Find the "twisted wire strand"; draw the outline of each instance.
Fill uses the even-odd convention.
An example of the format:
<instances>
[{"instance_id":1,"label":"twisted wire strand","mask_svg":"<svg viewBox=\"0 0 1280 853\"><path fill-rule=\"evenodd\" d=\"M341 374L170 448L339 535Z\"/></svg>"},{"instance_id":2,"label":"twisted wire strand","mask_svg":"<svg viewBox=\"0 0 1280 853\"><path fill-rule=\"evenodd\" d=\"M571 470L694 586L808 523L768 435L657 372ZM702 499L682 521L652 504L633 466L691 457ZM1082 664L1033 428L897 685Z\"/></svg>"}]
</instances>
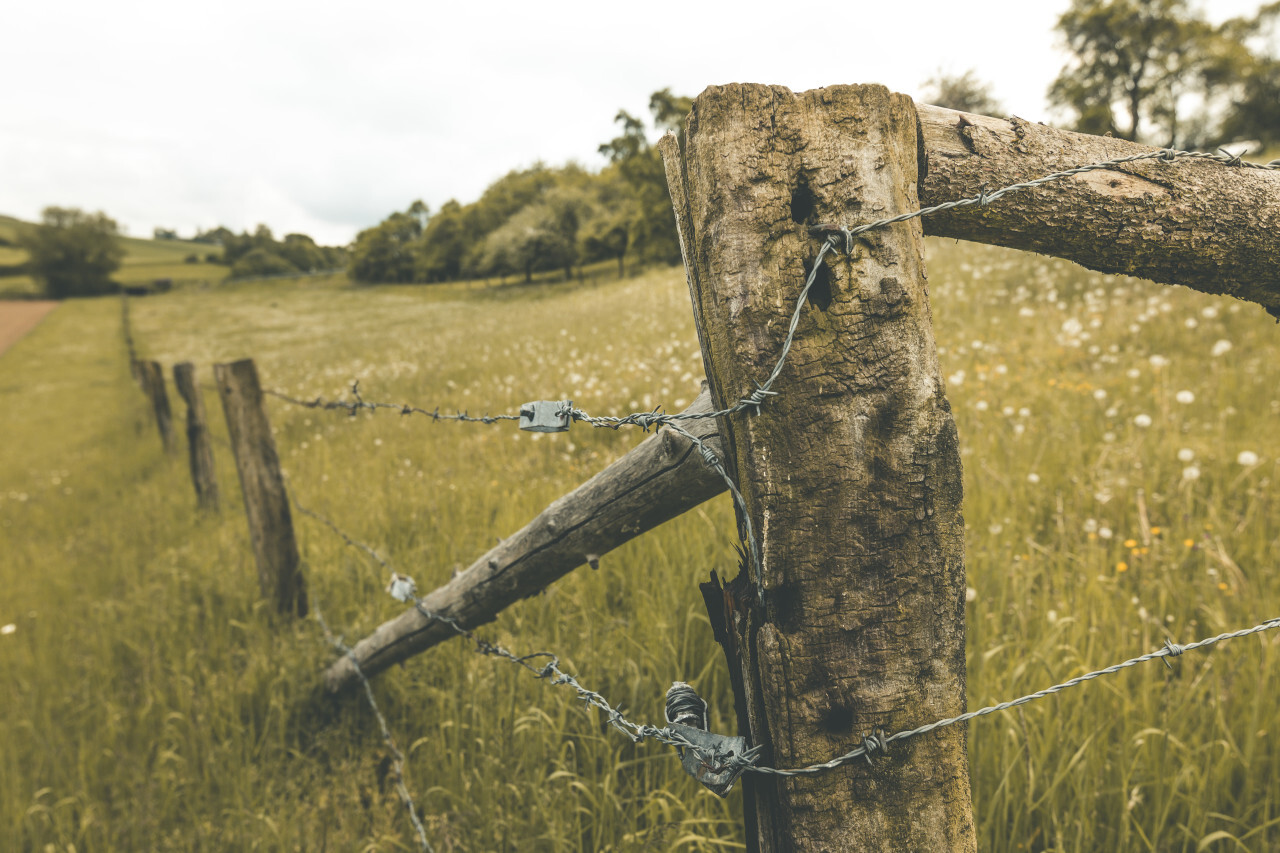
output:
<instances>
[{"instance_id":1,"label":"twisted wire strand","mask_svg":"<svg viewBox=\"0 0 1280 853\"><path fill-rule=\"evenodd\" d=\"M317 604L313 598L312 603L312 611L321 627L327 641L350 659L361 682L369 705L378 721L383 739L392 757L392 772L394 776L397 793L407 811L418 838L419 849L428 853L434 853L434 849L429 843L425 828L418 816L415 804L405 782L404 771L405 757L394 742L386 720L377 703L368 680L361 668L352 648L346 644L342 638L333 635Z\"/></svg>"},{"instance_id":2,"label":"twisted wire strand","mask_svg":"<svg viewBox=\"0 0 1280 853\"><path fill-rule=\"evenodd\" d=\"M503 659L532 673L552 686L569 685L584 703L604 712L610 725L622 732L635 743L648 739L654 739L671 746L695 748L685 737L665 727L636 723L630 720L598 692L585 687L572 675L562 669L558 655L548 651L540 651L519 656L499 644L485 640L463 626L453 617L427 609L422 599L413 593L411 582L407 588L407 599L412 601L416 610L426 619L444 624L458 635L472 641L478 653ZM385 570L391 571L399 578L407 577L396 572L389 562L374 549L348 535L331 520L320 513L302 506L295 498L290 498L301 513L321 522L348 545L366 553ZM343 648L344 652L355 666L358 675L368 688L368 683L359 666L353 650ZM536 665L530 662L547 658L547 663Z\"/></svg>"},{"instance_id":3,"label":"twisted wire strand","mask_svg":"<svg viewBox=\"0 0 1280 853\"><path fill-rule=\"evenodd\" d=\"M1169 641L1160 649L1099 670L1093 671L1052 686L1018 698L886 736L875 734L864 736L864 742L849 752L825 762L794 769L780 769L758 766L745 766L744 771L768 775L788 777L792 776L813 775L853 762L859 758L868 757L876 751L885 752L890 743L930 732L943 727L964 722L1038 700L1091 680L1120 671L1157 658L1164 659L1233 639L1280 627L1280 617L1260 623L1250 628L1220 634L1188 644L1180 645Z\"/></svg>"},{"instance_id":4,"label":"twisted wire strand","mask_svg":"<svg viewBox=\"0 0 1280 853\"><path fill-rule=\"evenodd\" d=\"M365 401L360 394L358 380L352 384L351 392L354 400L336 400L328 401L320 397L310 400L303 400L273 389L263 389L264 394L294 405L310 409L333 410L343 410L353 417L362 409L373 411L379 409L387 409L396 411L402 415L421 414L435 421L455 421L475 423L492 424L502 421L520 421L520 415L503 414L475 417L462 410L454 413L442 413L438 407L431 410L407 404L399 404Z\"/></svg>"}]
</instances>

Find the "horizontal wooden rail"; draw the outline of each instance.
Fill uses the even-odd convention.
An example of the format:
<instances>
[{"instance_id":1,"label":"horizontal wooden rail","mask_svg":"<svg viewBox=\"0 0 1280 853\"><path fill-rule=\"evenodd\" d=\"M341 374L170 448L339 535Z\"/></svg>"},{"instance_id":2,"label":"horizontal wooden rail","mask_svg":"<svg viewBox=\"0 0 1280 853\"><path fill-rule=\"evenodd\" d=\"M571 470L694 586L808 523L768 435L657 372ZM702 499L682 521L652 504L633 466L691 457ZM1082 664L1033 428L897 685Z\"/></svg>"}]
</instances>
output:
<instances>
[{"instance_id":1,"label":"horizontal wooden rail","mask_svg":"<svg viewBox=\"0 0 1280 853\"><path fill-rule=\"evenodd\" d=\"M1068 259L1094 270L1131 275L1256 302L1280 320L1280 172L1228 166L1220 162L1144 160L1118 167L1086 173L1008 195L987 207L967 207L924 217L925 234L994 244ZM1017 118L999 119L917 104L924 153L918 191L922 207L968 197L1054 172L1157 149L1124 140L1065 131Z\"/></svg>"}]
</instances>

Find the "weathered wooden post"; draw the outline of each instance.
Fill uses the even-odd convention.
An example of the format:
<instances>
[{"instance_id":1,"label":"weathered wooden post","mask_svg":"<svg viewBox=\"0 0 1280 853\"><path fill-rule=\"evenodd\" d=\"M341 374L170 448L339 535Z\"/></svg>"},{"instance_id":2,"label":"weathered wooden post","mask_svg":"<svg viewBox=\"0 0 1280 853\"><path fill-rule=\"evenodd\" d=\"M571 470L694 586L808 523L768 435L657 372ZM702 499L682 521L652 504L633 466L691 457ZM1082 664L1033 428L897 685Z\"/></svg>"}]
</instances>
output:
<instances>
[{"instance_id":1,"label":"weathered wooden post","mask_svg":"<svg viewBox=\"0 0 1280 853\"><path fill-rule=\"evenodd\" d=\"M274 441L263 403L264 399L255 365L251 358L214 366L215 378L226 418L242 491L263 596L273 601L279 612L305 616L308 608L306 586L292 524L291 513Z\"/></svg>"},{"instance_id":2,"label":"weathered wooden post","mask_svg":"<svg viewBox=\"0 0 1280 853\"><path fill-rule=\"evenodd\" d=\"M190 361L174 365L173 371L175 386L187 405L186 432L188 440L190 469L199 507L205 510L217 511L219 503L219 492L202 394L195 380L195 367Z\"/></svg>"},{"instance_id":3,"label":"weathered wooden post","mask_svg":"<svg viewBox=\"0 0 1280 853\"><path fill-rule=\"evenodd\" d=\"M129 360L130 374L134 381L141 384L143 380L141 374L131 327L130 306L127 293L122 290L121 297L122 329Z\"/></svg>"},{"instance_id":4,"label":"weathered wooden post","mask_svg":"<svg viewBox=\"0 0 1280 853\"><path fill-rule=\"evenodd\" d=\"M786 366L758 415L743 412L725 419L725 449L757 532L762 555L762 600L745 571L724 592L726 648L738 685L739 716L767 766L790 768L821 762L848 751L877 726L895 732L963 712L965 700L962 480L956 430L939 374L926 287L921 226L916 220L867 233L855 241L851 256L832 251L803 311ZM795 303L820 244L809 227L826 222L854 224L917 209L919 130L913 101L879 86L839 86L796 94L781 86L733 85L705 90L691 112L683 167L673 137L663 144L707 374L716 406L732 405L768 375L778 357ZM893 744L885 756L807 777L744 776L748 837L763 851L905 850L962 851L975 850L964 728L953 727Z\"/></svg>"},{"instance_id":5,"label":"weathered wooden post","mask_svg":"<svg viewBox=\"0 0 1280 853\"><path fill-rule=\"evenodd\" d=\"M143 389L151 403L165 452L171 454L176 452L176 441L173 430L171 410L166 390L163 369L157 361L139 362L142 379Z\"/></svg>"}]
</instances>

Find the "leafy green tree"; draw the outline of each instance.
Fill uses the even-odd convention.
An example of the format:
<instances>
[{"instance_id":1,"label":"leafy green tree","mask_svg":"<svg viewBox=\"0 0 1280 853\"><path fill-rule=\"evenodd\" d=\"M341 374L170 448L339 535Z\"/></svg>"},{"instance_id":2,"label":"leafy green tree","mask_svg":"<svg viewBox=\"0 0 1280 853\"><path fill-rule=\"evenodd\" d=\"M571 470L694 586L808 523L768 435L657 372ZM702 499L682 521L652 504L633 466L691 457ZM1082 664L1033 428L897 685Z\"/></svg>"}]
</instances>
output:
<instances>
[{"instance_id":1,"label":"leafy green tree","mask_svg":"<svg viewBox=\"0 0 1280 853\"><path fill-rule=\"evenodd\" d=\"M1260 7L1254 16L1229 19L1221 26L1212 59L1205 73L1206 86L1220 92L1229 104L1219 134L1221 141L1249 138L1260 139L1265 145L1280 142L1280 57L1267 52L1265 34L1275 28L1280 17L1280 0ZM1249 47L1253 40L1261 43L1255 51Z\"/></svg>"},{"instance_id":2,"label":"leafy green tree","mask_svg":"<svg viewBox=\"0 0 1280 853\"><path fill-rule=\"evenodd\" d=\"M644 260L673 263L680 261L678 237L666 183L665 169L659 151L648 140L643 122L622 109L615 119L622 132L619 136L599 146L599 150L618 171L619 175L630 187L634 203L634 214L628 225L628 244ZM692 99L673 95L668 88L654 93L650 100L650 109L657 130L671 130L682 140L685 119L692 104Z\"/></svg>"},{"instance_id":3,"label":"leafy green tree","mask_svg":"<svg viewBox=\"0 0 1280 853\"><path fill-rule=\"evenodd\" d=\"M285 236L284 240L276 246L273 253L282 258L298 270L309 272L330 268L331 264L325 249L317 245L313 239L305 234L292 233Z\"/></svg>"},{"instance_id":4,"label":"leafy green tree","mask_svg":"<svg viewBox=\"0 0 1280 853\"><path fill-rule=\"evenodd\" d=\"M974 70L970 69L959 75L949 75L940 71L923 84L922 100L928 103L950 109L981 115L999 115L1004 109L994 96L990 85L978 79Z\"/></svg>"},{"instance_id":5,"label":"leafy green tree","mask_svg":"<svg viewBox=\"0 0 1280 853\"><path fill-rule=\"evenodd\" d=\"M1158 128L1169 143L1178 135L1178 104L1180 97L1194 87L1210 57L1215 29L1193 10L1187 0L1072 0L1071 6L1060 17L1056 25L1072 55L1072 61L1062 69L1048 91L1051 104L1071 110L1076 116L1075 128L1087 133L1111 134L1135 141L1141 137L1144 121Z\"/></svg>"},{"instance_id":6,"label":"leafy green tree","mask_svg":"<svg viewBox=\"0 0 1280 853\"><path fill-rule=\"evenodd\" d=\"M243 278L278 275L293 274L303 271L284 258L265 248L255 248L242 255L231 267L231 277L236 278Z\"/></svg>"},{"instance_id":7,"label":"leafy green tree","mask_svg":"<svg viewBox=\"0 0 1280 853\"><path fill-rule=\"evenodd\" d=\"M90 214L76 208L51 207L44 208L41 223L18 238L18 242L29 254L28 269L35 278L42 283L45 293L52 298L90 296L113 292L118 288L109 276L119 268L125 252L118 240L119 230L117 223L102 212Z\"/></svg>"},{"instance_id":8,"label":"leafy green tree","mask_svg":"<svg viewBox=\"0 0 1280 853\"><path fill-rule=\"evenodd\" d=\"M422 227L417 216L407 212L394 212L376 227L360 231L352 248L348 273L353 280L361 282L406 283L415 281L415 258L414 245L422 233Z\"/></svg>"},{"instance_id":9,"label":"leafy green tree","mask_svg":"<svg viewBox=\"0 0 1280 853\"><path fill-rule=\"evenodd\" d=\"M584 219L590 216L590 203L584 192L574 187L562 187L551 190L538 200L523 207L504 224L487 236L480 262L483 272L495 273L523 272L526 282L531 282L533 272L562 268L567 279L572 277L573 268L579 258L578 232Z\"/></svg>"},{"instance_id":10,"label":"leafy green tree","mask_svg":"<svg viewBox=\"0 0 1280 853\"><path fill-rule=\"evenodd\" d=\"M455 200L450 200L427 222L415 255L416 280L428 282L438 282L458 279L462 276L465 258L475 239L470 227L470 216L463 206Z\"/></svg>"}]
</instances>

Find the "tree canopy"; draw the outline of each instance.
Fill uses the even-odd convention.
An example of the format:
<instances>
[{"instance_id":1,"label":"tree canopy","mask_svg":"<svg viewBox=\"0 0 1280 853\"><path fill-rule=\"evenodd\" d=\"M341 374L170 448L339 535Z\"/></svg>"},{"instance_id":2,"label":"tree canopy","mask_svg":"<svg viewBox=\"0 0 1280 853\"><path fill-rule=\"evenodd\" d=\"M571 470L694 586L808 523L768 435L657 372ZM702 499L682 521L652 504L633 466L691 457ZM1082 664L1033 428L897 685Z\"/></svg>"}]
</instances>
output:
<instances>
[{"instance_id":1,"label":"tree canopy","mask_svg":"<svg viewBox=\"0 0 1280 853\"><path fill-rule=\"evenodd\" d=\"M1172 146L1210 145L1244 133L1273 141L1280 129L1280 102L1277 98L1277 58L1266 55L1264 46L1249 44L1280 12L1280 2L1262 6L1254 16L1230 19L1215 27L1187 0L1074 0L1055 25L1072 57L1048 89L1050 103L1071 113L1077 130Z\"/></svg>"},{"instance_id":2,"label":"tree canopy","mask_svg":"<svg viewBox=\"0 0 1280 853\"><path fill-rule=\"evenodd\" d=\"M489 186L478 200L467 205L451 199L432 214L422 202L416 202L403 212L391 213L381 224L360 232L354 244L349 272L354 280L368 282L436 282L471 277L518 274L530 281L534 272L561 270L567 278L582 264L605 260L616 262L621 276L629 258L632 263L679 262L680 254L662 161L643 120L620 110L617 117L619 135L598 147L609 162L596 173L572 163L557 168L541 163L509 172ZM680 131L693 101L664 89L651 95L652 129Z\"/></svg>"},{"instance_id":3,"label":"tree canopy","mask_svg":"<svg viewBox=\"0 0 1280 853\"><path fill-rule=\"evenodd\" d=\"M29 256L27 267L51 298L90 296L113 292L117 287L110 277L119 267L125 253L118 240L119 230L117 223L103 212L87 213L77 208L51 207L44 208L41 223L18 238L19 245L27 251Z\"/></svg>"}]
</instances>

